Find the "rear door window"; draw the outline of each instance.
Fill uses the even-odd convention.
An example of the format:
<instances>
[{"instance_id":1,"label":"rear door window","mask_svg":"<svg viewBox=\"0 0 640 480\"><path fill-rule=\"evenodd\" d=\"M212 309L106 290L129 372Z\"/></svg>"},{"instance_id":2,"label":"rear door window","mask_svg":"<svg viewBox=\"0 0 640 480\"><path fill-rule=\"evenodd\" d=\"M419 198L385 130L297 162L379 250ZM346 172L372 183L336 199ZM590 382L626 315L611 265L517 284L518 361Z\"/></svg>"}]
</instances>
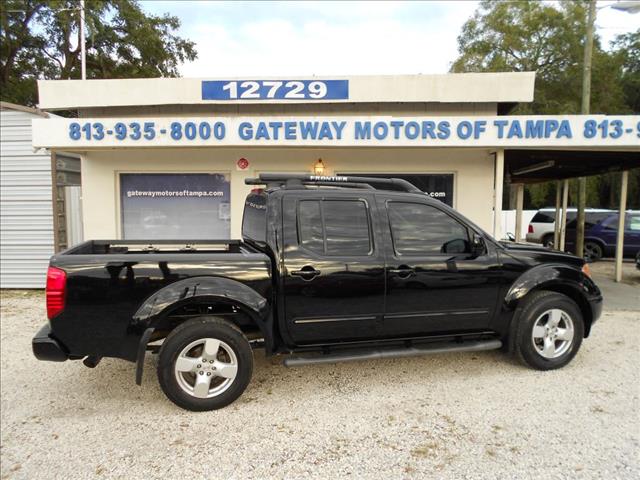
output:
<instances>
[{"instance_id":1,"label":"rear door window","mask_svg":"<svg viewBox=\"0 0 640 480\"><path fill-rule=\"evenodd\" d=\"M362 200L329 200L303 200L298 203L298 239L300 246L318 254L332 256L363 256L372 254L373 246L371 237L370 218L366 202Z\"/></svg>"}]
</instances>

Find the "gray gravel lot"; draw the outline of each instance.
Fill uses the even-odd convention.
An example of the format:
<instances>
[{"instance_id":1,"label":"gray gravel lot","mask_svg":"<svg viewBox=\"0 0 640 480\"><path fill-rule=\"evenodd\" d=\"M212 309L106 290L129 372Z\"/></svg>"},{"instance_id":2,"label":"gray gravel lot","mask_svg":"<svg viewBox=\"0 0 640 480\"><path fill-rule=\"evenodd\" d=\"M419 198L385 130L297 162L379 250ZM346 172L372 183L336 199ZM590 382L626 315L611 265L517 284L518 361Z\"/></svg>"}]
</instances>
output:
<instances>
[{"instance_id":1,"label":"gray gravel lot","mask_svg":"<svg viewBox=\"0 0 640 480\"><path fill-rule=\"evenodd\" d=\"M3 292L1 309L1 478L43 479L52 478L338 478L554 478L640 478L639 360L640 312L606 312L572 364L560 371L536 372L517 365L498 352L456 354L287 369L257 353L253 381L243 396L232 406L216 412L192 413L180 410L164 398L154 374L155 358L148 358L143 387L134 385L134 364L106 359L93 371L78 362L53 363L39 362L31 355L30 338L45 318L42 293Z\"/></svg>"}]
</instances>

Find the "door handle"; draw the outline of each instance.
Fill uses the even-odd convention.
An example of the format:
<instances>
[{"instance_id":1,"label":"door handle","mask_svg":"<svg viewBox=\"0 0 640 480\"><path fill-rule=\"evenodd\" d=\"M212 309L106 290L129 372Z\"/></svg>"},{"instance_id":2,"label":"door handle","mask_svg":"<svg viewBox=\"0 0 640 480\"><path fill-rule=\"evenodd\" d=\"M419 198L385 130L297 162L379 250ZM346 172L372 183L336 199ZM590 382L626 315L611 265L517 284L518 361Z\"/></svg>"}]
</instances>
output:
<instances>
[{"instance_id":1,"label":"door handle","mask_svg":"<svg viewBox=\"0 0 640 480\"><path fill-rule=\"evenodd\" d=\"M415 274L415 269L406 265L401 265L397 268L393 269L389 269L389 272L395 274L401 278L407 278Z\"/></svg>"},{"instance_id":2,"label":"door handle","mask_svg":"<svg viewBox=\"0 0 640 480\"><path fill-rule=\"evenodd\" d=\"M311 266L306 265L299 270L292 271L289 273L293 276L296 276L301 278L306 281L310 281L321 273L320 271Z\"/></svg>"}]
</instances>

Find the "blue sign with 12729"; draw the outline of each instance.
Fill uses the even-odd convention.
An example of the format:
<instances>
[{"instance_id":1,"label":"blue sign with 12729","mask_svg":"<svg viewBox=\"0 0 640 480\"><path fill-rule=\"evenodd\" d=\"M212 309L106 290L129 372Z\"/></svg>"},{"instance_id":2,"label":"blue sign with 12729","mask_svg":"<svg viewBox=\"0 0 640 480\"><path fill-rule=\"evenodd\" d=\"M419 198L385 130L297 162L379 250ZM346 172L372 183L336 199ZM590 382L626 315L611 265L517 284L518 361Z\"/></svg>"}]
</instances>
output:
<instances>
[{"instance_id":1,"label":"blue sign with 12729","mask_svg":"<svg viewBox=\"0 0 640 480\"><path fill-rule=\"evenodd\" d=\"M220 81L202 81L202 100L228 100L232 101L241 100L344 100L349 99L349 80L240 80Z\"/></svg>"}]
</instances>

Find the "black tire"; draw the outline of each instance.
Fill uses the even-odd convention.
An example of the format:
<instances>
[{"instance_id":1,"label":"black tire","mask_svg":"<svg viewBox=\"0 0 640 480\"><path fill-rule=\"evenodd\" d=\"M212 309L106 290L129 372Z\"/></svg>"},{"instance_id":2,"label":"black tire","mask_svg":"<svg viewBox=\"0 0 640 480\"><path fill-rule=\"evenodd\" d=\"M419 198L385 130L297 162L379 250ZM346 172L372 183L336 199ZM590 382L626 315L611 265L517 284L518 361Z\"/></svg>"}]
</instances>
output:
<instances>
[{"instance_id":1,"label":"black tire","mask_svg":"<svg viewBox=\"0 0 640 480\"><path fill-rule=\"evenodd\" d=\"M554 234L546 234L542 239L542 245L547 248L554 248Z\"/></svg>"},{"instance_id":2,"label":"black tire","mask_svg":"<svg viewBox=\"0 0 640 480\"><path fill-rule=\"evenodd\" d=\"M517 322L512 331L515 336L513 340L514 353L522 363L532 368L540 370L550 370L560 368L568 364L574 357L580 348L584 334L584 320L580 309L574 301L565 295L548 291L537 291L529 294L525 298L517 316L513 321ZM546 339L533 339L533 329L537 322L543 323L549 320L549 316L542 316L551 309L560 310L567 315L573 326L573 337L571 342L564 346L563 340L551 340L554 346L559 345L558 354L557 358L546 358L539 349L543 349ZM566 327L566 317L563 316L560 323ZM567 350L562 350L563 345Z\"/></svg>"},{"instance_id":3,"label":"black tire","mask_svg":"<svg viewBox=\"0 0 640 480\"><path fill-rule=\"evenodd\" d=\"M587 241L584 245L584 256L588 261L593 262L600 260L603 256L604 252L603 253L603 248L599 243L591 241Z\"/></svg>"},{"instance_id":4,"label":"black tire","mask_svg":"<svg viewBox=\"0 0 640 480\"><path fill-rule=\"evenodd\" d=\"M237 399L245 390L251 379L253 367L253 356L251 347L245 335L234 325L218 317L197 317L177 326L167 337L161 347L157 372L161 388L170 400L182 408L193 411L205 411L223 408ZM179 373L174 370L178 356L189 345L205 339L214 339L222 342L215 355L215 360L208 363L200 370L201 364L192 372ZM209 375L212 386L203 387L208 394L218 381L224 390L210 398L199 398L195 396L195 387L191 394L186 391L184 385L188 385L191 380L195 384L199 375ZM217 376L215 365L219 360L237 365L235 377L225 384L230 379ZM194 357L188 356L189 361L205 354L203 344L201 347L195 346L191 351L197 352ZM234 360L227 350L228 347L235 356Z\"/></svg>"}]
</instances>

